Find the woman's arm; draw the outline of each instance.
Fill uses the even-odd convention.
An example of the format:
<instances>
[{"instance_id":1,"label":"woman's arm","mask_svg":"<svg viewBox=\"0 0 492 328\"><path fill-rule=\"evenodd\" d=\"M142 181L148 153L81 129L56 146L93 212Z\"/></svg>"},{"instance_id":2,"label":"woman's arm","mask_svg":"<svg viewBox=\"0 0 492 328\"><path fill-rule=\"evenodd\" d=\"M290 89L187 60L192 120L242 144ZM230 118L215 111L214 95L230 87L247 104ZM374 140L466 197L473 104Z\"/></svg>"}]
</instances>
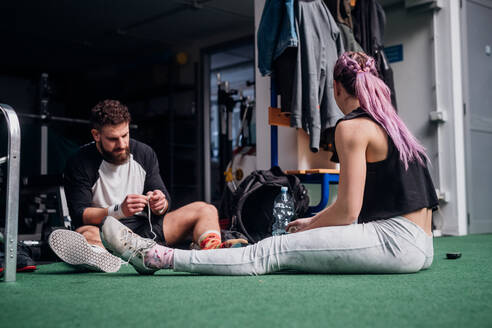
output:
<instances>
[{"instance_id":1,"label":"woman's arm","mask_svg":"<svg viewBox=\"0 0 492 328\"><path fill-rule=\"evenodd\" d=\"M362 205L366 173L366 151L369 139L365 120L354 119L341 122L338 125L335 132L335 137L340 163L340 175L337 200L331 205L313 217L308 226L300 229L300 231L312 229L327 226L347 225L352 223L358 218Z\"/></svg>"}]
</instances>

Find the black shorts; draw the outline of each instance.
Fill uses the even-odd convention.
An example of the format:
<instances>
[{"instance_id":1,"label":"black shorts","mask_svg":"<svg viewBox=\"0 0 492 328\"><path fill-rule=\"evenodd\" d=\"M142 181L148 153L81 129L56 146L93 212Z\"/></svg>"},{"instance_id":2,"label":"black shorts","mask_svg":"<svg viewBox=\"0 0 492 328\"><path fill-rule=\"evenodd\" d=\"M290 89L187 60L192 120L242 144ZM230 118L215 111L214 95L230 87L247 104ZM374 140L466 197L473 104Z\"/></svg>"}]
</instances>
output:
<instances>
[{"instance_id":1,"label":"black shorts","mask_svg":"<svg viewBox=\"0 0 492 328\"><path fill-rule=\"evenodd\" d=\"M146 216L133 216L126 218L120 219L120 222L124 224L134 232L140 236L146 238L155 239L150 228L149 221ZM152 229L156 236L155 241L160 244L166 245L163 230L163 217L154 217L152 220Z\"/></svg>"}]
</instances>

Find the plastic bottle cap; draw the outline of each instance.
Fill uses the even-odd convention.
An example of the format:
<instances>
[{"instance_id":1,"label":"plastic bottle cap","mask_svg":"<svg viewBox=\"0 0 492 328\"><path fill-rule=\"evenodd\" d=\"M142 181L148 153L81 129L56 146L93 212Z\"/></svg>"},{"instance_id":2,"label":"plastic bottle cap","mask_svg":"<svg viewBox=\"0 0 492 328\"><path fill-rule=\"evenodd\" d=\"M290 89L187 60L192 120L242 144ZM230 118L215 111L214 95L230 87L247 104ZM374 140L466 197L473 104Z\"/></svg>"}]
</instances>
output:
<instances>
[{"instance_id":1,"label":"plastic bottle cap","mask_svg":"<svg viewBox=\"0 0 492 328\"><path fill-rule=\"evenodd\" d=\"M284 186L282 186L281 189L282 192L287 192L288 191L288 187Z\"/></svg>"}]
</instances>

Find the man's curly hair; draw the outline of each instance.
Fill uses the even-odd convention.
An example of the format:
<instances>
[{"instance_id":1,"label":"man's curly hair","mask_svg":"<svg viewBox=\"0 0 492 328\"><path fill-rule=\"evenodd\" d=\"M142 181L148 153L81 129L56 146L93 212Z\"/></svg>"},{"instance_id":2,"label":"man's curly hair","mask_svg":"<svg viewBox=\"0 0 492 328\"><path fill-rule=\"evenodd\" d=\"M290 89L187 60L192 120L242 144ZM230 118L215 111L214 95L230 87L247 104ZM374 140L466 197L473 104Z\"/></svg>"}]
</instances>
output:
<instances>
[{"instance_id":1,"label":"man's curly hair","mask_svg":"<svg viewBox=\"0 0 492 328\"><path fill-rule=\"evenodd\" d=\"M103 126L108 125L116 125L125 122L130 122L131 118L128 108L117 100L109 100L109 99L100 102L92 108L91 113L91 117L90 119L94 128L100 130Z\"/></svg>"}]
</instances>

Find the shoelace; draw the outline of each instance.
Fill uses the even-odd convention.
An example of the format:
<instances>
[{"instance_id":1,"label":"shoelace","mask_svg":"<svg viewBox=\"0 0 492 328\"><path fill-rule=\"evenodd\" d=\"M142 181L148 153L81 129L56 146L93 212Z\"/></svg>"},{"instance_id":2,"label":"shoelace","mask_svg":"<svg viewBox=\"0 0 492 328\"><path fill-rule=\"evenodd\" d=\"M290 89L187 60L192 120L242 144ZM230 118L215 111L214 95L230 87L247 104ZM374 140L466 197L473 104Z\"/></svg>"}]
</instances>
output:
<instances>
[{"instance_id":1,"label":"shoelace","mask_svg":"<svg viewBox=\"0 0 492 328\"><path fill-rule=\"evenodd\" d=\"M151 221L151 217L150 200L150 196L147 198L148 202L147 208L148 214L148 220L150 228L150 230L154 237L152 239L154 242L156 238L157 237L153 230Z\"/></svg>"},{"instance_id":2,"label":"shoelace","mask_svg":"<svg viewBox=\"0 0 492 328\"><path fill-rule=\"evenodd\" d=\"M156 243L155 241L148 239L147 240L137 235L130 230L125 229L124 232L125 232L124 241L125 245L130 244L133 249L133 250L126 262L126 264L129 264L132 259L140 252L141 252L145 249L147 249L153 247Z\"/></svg>"}]
</instances>

